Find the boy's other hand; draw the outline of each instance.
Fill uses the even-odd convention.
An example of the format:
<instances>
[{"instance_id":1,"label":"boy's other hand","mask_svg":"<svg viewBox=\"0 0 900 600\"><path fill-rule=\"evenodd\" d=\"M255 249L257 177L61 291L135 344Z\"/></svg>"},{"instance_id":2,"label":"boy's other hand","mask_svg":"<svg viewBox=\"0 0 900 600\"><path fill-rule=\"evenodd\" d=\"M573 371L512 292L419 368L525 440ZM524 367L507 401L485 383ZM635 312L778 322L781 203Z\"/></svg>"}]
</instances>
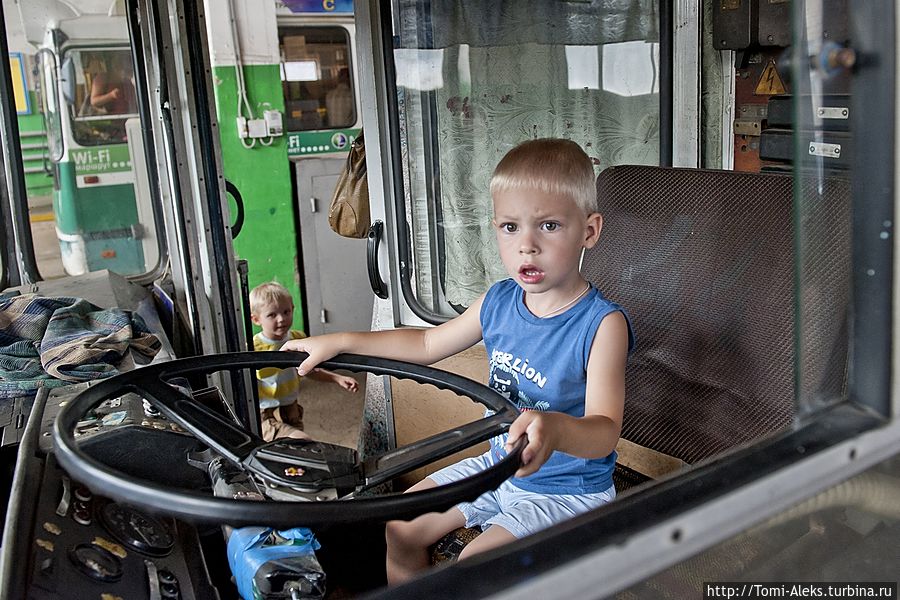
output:
<instances>
[{"instance_id":1,"label":"boy's other hand","mask_svg":"<svg viewBox=\"0 0 900 600\"><path fill-rule=\"evenodd\" d=\"M357 392L359 388L358 383L354 378L348 376L340 375L336 375L335 382L337 384L341 387L350 392Z\"/></svg>"},{"instance_id":2,"label":"boy's other hand","mask_svg":"<svg viewBox=\"0 0 900 600\"><path fill-rule=\"evenodd\" d=\"M522 435L526 435L528 442L521 456L523 465L515 472L515 477L524 477L537 471L547 460L557 445L555 438L557 430L554 424L554 419L559 415L537 411L525 411L510 426L507 442L505 448L507 452L511 451L513 445Z\"/></svg>"}]
</instances>

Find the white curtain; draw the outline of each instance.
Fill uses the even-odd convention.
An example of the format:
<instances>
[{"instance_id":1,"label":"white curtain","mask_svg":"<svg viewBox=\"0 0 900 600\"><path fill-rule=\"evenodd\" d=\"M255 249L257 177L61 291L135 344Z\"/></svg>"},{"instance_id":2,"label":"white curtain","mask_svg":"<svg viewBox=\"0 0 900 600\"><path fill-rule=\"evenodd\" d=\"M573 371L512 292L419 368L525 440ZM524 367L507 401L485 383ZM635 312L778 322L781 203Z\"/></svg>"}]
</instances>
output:
<instances>
[{"instance_id":1,"label":"white curtain","mask_svg":"<svg viewBox=\"0 0 900 600\"><path fill-rule=\"evenodd\" d=\"M400 47L395 52L400 87L406 195L413 238L417 296L426 304L432 301L436 286L442 285L447 302L464 308L493 282L506 276L496 250L495 238L491 225L490 173L503 155L522 140L540 137L564 137L578 142L600 170L613 164L659 164L658 16L656 3L649 0L621 0L602 2L414 2L410 0L400 6Z\"/></svg>"}]
</instances>

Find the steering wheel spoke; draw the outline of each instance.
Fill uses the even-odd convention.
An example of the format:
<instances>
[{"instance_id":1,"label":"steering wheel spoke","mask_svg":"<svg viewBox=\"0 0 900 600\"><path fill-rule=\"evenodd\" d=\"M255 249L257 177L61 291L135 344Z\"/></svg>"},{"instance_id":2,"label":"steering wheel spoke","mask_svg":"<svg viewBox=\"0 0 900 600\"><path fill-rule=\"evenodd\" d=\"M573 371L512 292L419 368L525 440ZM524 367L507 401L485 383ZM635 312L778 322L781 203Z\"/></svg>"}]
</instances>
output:
<instances>
[{"instance_id":1,"label":"steering wheel spoke","mask_svg":"<svg viewBox=\"0 0 900 600\"><path fill-rule=\"evenodd\" d=\"M247 458L255 448L263 444L263 440L238 426L234 422L215 413L198 402L179 387L159 379L142 382L138 392L144 396L168 418L192 434L231 461L239 463Z\"/></svg>"},{"instance_id":2,"label":"steering wheel spoke","mask_svg":"<svg viewBox=\"0 0 900 600\"><path fill-rule=\"evenodd\" d=\"M364 466L365 488L373 487L398 476L472 446L507 430L511 422L507 414L495 414L460 427L440 433L368 459Z\"/></svg>"}]
</instances>

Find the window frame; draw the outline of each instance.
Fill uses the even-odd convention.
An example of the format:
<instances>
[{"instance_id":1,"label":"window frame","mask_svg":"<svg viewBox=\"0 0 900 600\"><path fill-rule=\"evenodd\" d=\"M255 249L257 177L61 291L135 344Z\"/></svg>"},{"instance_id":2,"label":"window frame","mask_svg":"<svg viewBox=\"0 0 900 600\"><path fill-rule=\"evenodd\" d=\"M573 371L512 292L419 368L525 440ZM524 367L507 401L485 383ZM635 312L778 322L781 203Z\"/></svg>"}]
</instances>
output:
<instances>
[{"instance_id":1,"label":"window frame","mask_svg":"<svg viewBox=\"0 0 900 600\"><path fill-rule=\"evenodd\" d=\"M0 240L3 244L0 277L1 288L35 282L41 280L35 257L28 213L24 168L18 123L14 102L14 92L10 62L5 58L0 66L0 85L4 91L0 96L0 140L2 144L2 159L0 163L0 216L3 222ZM5 56L9 55L8 39L4 11L0 10L0 51Z\"/></svg>"},{"instance_id":2,"label":"window frame","mask_svg":"<svg viewBox=\"0 0 900 600\"><path fill-rule=\"evenodd\" d=\"M278 19L277 31L279 50L283 52L283 39L289 30L321 29L333 29L339 31L343 37L347 54L347 61L349 73L349 81L353 112L352 120L347 124L332 126L324 123L322 127L296 129L287 127L288 120L287 115L287 104L291 99L284 93L285 111L285 132L290 133L300 133L326 130L355 128L360 121L361 109L357 100L357 82L355 76L353 46L350 31L341 23L325 20L320 23L301 23L293 21L290 17ZM283 71L286 62L282 56L278 67Z\"/></svg>"}]
</instances>

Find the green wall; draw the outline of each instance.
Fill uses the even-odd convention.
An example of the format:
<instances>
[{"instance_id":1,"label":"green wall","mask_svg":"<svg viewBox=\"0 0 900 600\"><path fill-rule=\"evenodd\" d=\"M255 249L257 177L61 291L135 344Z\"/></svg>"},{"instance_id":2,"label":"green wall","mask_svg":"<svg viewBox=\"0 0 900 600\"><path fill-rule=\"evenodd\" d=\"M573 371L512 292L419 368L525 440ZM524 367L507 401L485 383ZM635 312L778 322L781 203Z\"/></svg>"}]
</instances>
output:
<instances>
[{"instance_id":1,"label":"green wall","mask_svg":"<svg viewBox=\"0 0 900 600\"><path fill-rule=\"evenodd\" d=\"M46 155L46 165L51 165L46 148L46 138L39 100L34 92L29 91L31 111L30 115L18 115L18 121L24 166L26 170L42 169L45 163L44 159ZM47 206L53 191L53 177L43 172L26 172L25 177L26 188L29 197L47 196Z\"/></svg>"},{"instance_id":2,"label":"green wall","mask_svg":"<svg viewBox=\"0 0 900 600\"><path fill-rule=\"evenodd\" d=\"M223 170L226 179L235 184L243 197L245 209L245 222L239 235L234 241L235 254L248 262L250 288L274 278L290 290L295 300L294 329L306 329L301 309L300 282L298 270L298 233L295 229L295 221L291 182L292 172L288 158L285 136L275 138L271 146L262 146L258 141L253 149L244 149L236 131L237 103L238 96L235 67L220 66L212 69L221 141ZM261 118L264 108L285 111L278 65L244 66L243 73L249 101L257 118Z\"/></svg>"}]
</instances>

